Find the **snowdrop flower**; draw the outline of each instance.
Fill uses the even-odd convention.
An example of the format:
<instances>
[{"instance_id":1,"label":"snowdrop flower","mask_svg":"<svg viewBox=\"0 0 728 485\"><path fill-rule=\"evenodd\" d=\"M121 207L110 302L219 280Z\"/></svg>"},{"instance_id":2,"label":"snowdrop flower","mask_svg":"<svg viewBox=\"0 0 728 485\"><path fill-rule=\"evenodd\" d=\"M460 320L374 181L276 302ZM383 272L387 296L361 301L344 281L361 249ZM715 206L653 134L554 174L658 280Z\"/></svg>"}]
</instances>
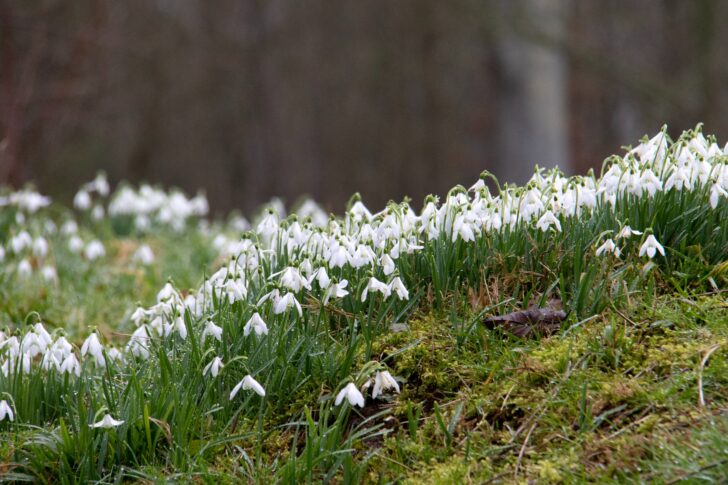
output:
<instances>
[{"instance_id":1,"label":"snowdrop flower","mask_svg":"<svg viewBox=\"0 0 728 485\"><path fill-rule=\"evenodd\" d=\"M35 256L42 259L46 257L48 253L49 248L46 239L42 237L39 237L34 240L32 250Z\"/></svg>"},{"instance_id":2,"label":"snowdrop flower","mask_svg":"<svg viewBox=\"0 0 728 485\"><path fill-rule=\"evenodd\" d=\"M261 317L257 311L252 316L248 321L244 327L244 337L250 335L251 331L254 331L256 335L268 335L268 328L266 324Z\"/></svg>"},{"instance_id":3,"label":"snowdrop flower","mask_svg":"<svg viewBox=\"0 0 728 485\"><path fill-rule=\"evenodd\" d=\"M58 281L58 278L56 270L53 266L47 265L41 269L41 273L44 280L48 282Z\"/></svg>"},{"instance_id":4,"label":"snowdrop flower","mask_svg":"<svg viewBox=\"0 0 728 485\"><path fill-rule=\"evenodd\" d=\"M657 191L661 191L663 187L661 181L657 177L652 170L648 169L643 172L643 173L639 183L640 183L645 190L646 190L650 197L653 197Z\"/></svg>"},{"instance_id":5,"label":"snowdrop flower","mask_svg":"<svg viewBox=\"0 0 728 485\"><path fill-rule=\"evenodd\" d=\"M247 289L245 285L241 279L230 279L225 282L224 289L228 300L231 305L237 301L241 301L245 299L247 295Z\"/></svg>"},{"instance_id":6,"label":"snowdrop flower","mask_svg":"<svg viewBox=\"0 0 728 485\"><path fill-rule=\"evenodd\" d=\"M27 247L31 247L33 243L31 236L26 231L22 231L17 235L10 239L10 247L15 254L19 254Z\"/></svg>"},{"instance_id":7,"label":"snowdrop flower","mask_svg":"<svg viewBox=\"0 0 728 485\"><path fill-rule=\"evenodd\" d=\"M290 308L295 307L299 315L299 317L303 317L302 309L301 305L295 297L293 293L287 293L283 296L274 299L273 306L274 314L282 314Z\"/></svg>"},{"instance_id":8,"label":"snowdrop flower","mask_svg":"<svg viewBox=\"0 0 728 485\"><path fill-rule=\"evenodd\" d=\"M618 232L617 238L625 238L625 239L630 237L633 235L640 235L644 234L640 231L634 230L628 225L623 227L619 233Z\"/></svg>"},{"instance_id":9,"label":"snowdrop flower","mask_svg":"<svg viewBox=\"0 0 728 485\"><path fill-rule=\"evenodd\" d=\"M380 371L382 372L377 372L374 378L374 385L372 393L372 398L376 399L378 395L385 391L389 389L394 389L398 393L400 393L400 389L398 384L388 371Z\"/></svg>"},{"instance_id":10,"label":"snowdrop flower","mask_svg":"<svg viewBox=\"0 0 728 485\"><path fill-rule=\"evenodd\" d=\"M399 276L396 276L389 285L390 291L394 291L397 295L400 300L409 300L409 294L407 289L404 285Z\"/></svg>"},{"instance_id":11,"label":"snowdrop flower","mask_svg":"<svg viewBox=\"0 0 728 485\"><path fill-rule=\"evenodd\" d=\"M126 347L127 352L131 353L135 357L139 357L145 360L151 356L148 348L149 332L146 325L142 325L134 331Z\"/></svg>"},{"instance_id":12,"label":"snowdrop flower","mask_svg":"<svg viewBox=\"0 0 728 485\"><path fill-rule=\"evenodd\" d=\"M211 336L222 343L222 335L223 329L220 327L214 324L211 320L207 320L207 322L201 336L202 340L205 341L207 336Z\"/></svg>"},{"instance_id":13,"label":"snowdrop flower","mask_svg":"<svg viewBox=\"0 0 728 485\"><path fill-rule=\"evenodd\" d=\"M50 351L46 351L41 361L41 369L46 370L54 369L59 370L60 368L60 363L53 353Z\"/></svg>"},{"instance_id":14,"label":"snowdrop flower","mask_svg":"<svg viewBox=\"0 0 728 485\"><path fill-rule=\"evenodd\" d=\"M552 225L555 226L558 232L562 231L561 225L559 221L550 209L541 216L537 222L536 227L542 231L546 233Z\"/></svg>"},{"instance_id":15,"label":"snowdrop flower","mask_svg":"<svg viewBox=\"0 0 728 485\"><path fill-rule=\"evenodd\" d=\"M20 344L20 348L25 356L29 357L31 359L45 351L48 345L34 332L29 332L24 335Z\"/></svg>"},{"instance_id":16,"label":"snowdrop flower","mask_svg":"<svg viewBox=\"0 0 728 485\"><path fill-rule=\"evenodd\" d=\"M185 341L188 333L187 330L187 327L184 321L183 317L179 316L175 319L174 324L174 328L177 332L180 337Z\"/></svg>"},{"instance_id":17,"label":"snowdrop flower","mask_svg":"<svg viewBox=\"0 0 728 485\"><path fill-rule=\"evenodd\" d=\"M612 239L608 239L608 240L604 242L601 246L596 249L596 256L600 256L605 253L613 253L619 259L621 252Z\"/></svg>"},{"instance_id":18,"label":"snowdrop flower","mask_svg":"<svg viewBox=\"0 0 728 485\"><path fill-rule=\"evenodd\" d=\"M267 244L271 241L272 237L278 232L278 219L276 213L274 209L269 209L266 214L261 220L257 226L256 231L261 237L263 241Z\"/></svg>"},{"instance_id":19,"label":"snowdrop flower","mask_svg":"<svg viewBox=\"0 0 728 485\"><path fill-rule=\"evenodd\" d=\"M91 198L88 192L84 190L79 190L74 197L73 202L74 207L79 210L86 210L90 208L92 203Z\"/></svg>"},{"instance_id":20,"label":"snowdrop flower","mask_svg":"<svg viewBox=\"0 0 728 485\"><path fill-rule=\"evenodd\" d=\"M395 268L395 264L393 260L389 255L385 253L381 258L380 261L384 274L388 276L394 272Z\"/></svg>"},{"instance_id":21,"label":"snowdrop flower","mask_svg":"<svg viewBox=\"0 0 728 485\"><path fill-rule=\"evenodd\" d=\"M78 253L82 250L84 246L84 241L78 236L74 235L69 238L68 245L69 250L73 253Z\"/></svg>"},{"instance_id":22,"label":"snowdrop flower","mask_svg":"<svg viewBox=\"0 0 728 485\"><path fill-rule=\"evenodd\" d=\"M714 209L717 207L720 197L724 197L728 198L728 192L721 187L719 183L715 183L711 188L710 192L709 201L712 208Z\"/></svg>"},{"instance_id":23,"label":"snowdrop flower","mask_svg":"<svg viewBox=\"0 0 728 485\"><path fill-rule=\"evenodd\" d=\"M134 261L146 266L150 265L154 262L155 258L154 254L151 248L147 244L143 244L136 250L132 258Z\"/></svg>"},{"instance_id":24,"label":"snowdrop flower","mask_svg":"<svg viewBox=\"0 0 728 485\"><path fill-rule=\"evenodd\" d=\"M168 281L164 286L157 294L157 302L161 302L169 300L175 298L177 295L177 293L173 286Z\"/></svg>"},{"instance_id":25,"label":"snowdrop flower","mask_svg":"<svg viewBox=\"0 0 728 485\"><path fill-rule=\"evenodd\" d=\"M90 355L94 358L97 365L104 367L106 363L103 353L103 347L98 338L98 336L95 332L90 334L84 342L81 349L81 355L83 356Z\"/></svg>"},{"instance_id":26,"label":"snowdrop flower","mask_svg":"<svg viewBox=\"0 0 728 485\"><path fill-rule=\"evenodd\" d=\"M348 281L345 279L340 282L332 284L326 289L323 300L323 304L326 305L331 298L342 298L348 295L350 293L345 289L348 285Z\"/></svg>"},{"instance_id":27,"label":"snowdrop flower","mask_svg":"<svg viewBox=\"0 0 728 485\"><path fill-rule=\"evenodd\" d=\"M107 353L107 355L110 361L115 361L122 362L125 360L124 359L123 355L119 349L115 348L111 348Z\"/></svg>"},{"instance_id":28,"label":"snowdrop flower","mask_svg":"<svg viewBox=\"0 0 728 485\"><path fill-rule=\"evenodd\" d=\"M321 267L315 272L317 282L318 282L320 288L326 290L329 286L330 282L330 278L325 268L326 267Z\"/></svg>"},{"instance_id":29,"label":"snowdrop flower","mask_svg":"<svg viewBox=\"0 0 728 485\"><path fill-rule=\"evenodd\" d=\"M103 244L97 240L93 240L86 246L84 251L84 255L87 259L91 261L103 257L106 253Z\"/></svg>"},{"instance_id":30,"label":"snowdrop flower","mask_svg":"<svg viewBox=\"0 0 728 485\"><path fill-rule=\"evenodd\" d=\"M118 420L114 419L111 415L105 414L101 421L97 422L88 426L92 428L99 428L108 429L117 427L123 424L125 422L122 420Z\"/></svg>"},{"instance_id":31,"label":"snowdrop flower","mask_svg":"<svg viewBox=\"0 0 728 485\"><path fill-rule=\"evenodd\" d=\"M361 201L362 200L357 200L348 211L347 215L351 217L354 222L370 221L372 218L372 214Z\"/></svg>"},{"instance_id":32,"label":"snowdrop flower","mask_svg":"<svg viewBox=\"0 0 728 485\"><path fill-rule=\"evenodd\" d=\"M18 263L17 270L18 275L22 278L29 278L32 274L32 268L31 263L27 259L23 259Z\"/></svg>"},{"instance_id":33,"label":"snowdrop flower","mask_svg":"<svg viewBox=\"0 0 728 485\"><path fill-rule=\"evenodd\" d=\"M232 400L241 388L244 390L252 390L261 397L265 397L265 391L263 387L250 375L246 375L232 390L229 397L229 400Z\"/></svg>"},{"instance_id":34,"label":"snowdrop flower","mask_svg":"<svg viewBox=\"0 0 728 485\"><path fill-rule=\"evenodd\" d=\"M658 251L662 256L665 256L665 252L663 247L651 233L646 239L640 249L639 254L640 258L646 254L651 260Z\"/></svg>"},{"instance_id":35,"label":"snowdrop flower","mask_svg":"<svg viewBox=\"0 0 728 485\"><path fill-rule=\"evenodd\" d=\"M335 401L336 406L340 405L343 401L345 397L351 406L355 406L357 405L362 408L364 407L364 397L354 383L348 383L337 395Z\"/></svg>"},{"instance_id":36,"label":"snowdrop flower","mask_svg":"<svg viewBox=\"0 0 728 485\"><path fill-rule=\"evenodd\" d=\"M376 291L381 293L386 298L390 296L391 292L390 287L386 284L378 280L374 277L370 277L369 281L367 285L364 289L361 298L361 302L366 301L369 291Z\"/></svg>"},{"instance_id":37,"label":"snowdrop flower","mask_svg":"<svg viewBox=\"0 0 728 485\"><path fill-rule=\"evenodd\" d=\"M11 422L14 421L14 414L12 409L5 399L0 402L0 422L6 419Z\"/></svg>"},{"instance_id":38,"label":"snowdrop flower","mask_svg":"<svg viewBox=\"0 0 728 485\"><path fill-rule=\"evenodd\" d=\"M65 374L74 374L79 378L81 370L80 364L75 355L76 354L71 353L64 359L60 366L59 371Z\"/></svg>"},{"instance_id":39,"label":"snowdrop flower","mask_svg":"<svg viewBox=\"0 0 728 485\"><path fill-rule=\"evenodd\" d=\"M78 231L78 227L77 223L73 220L66 220L61 227L61 233L66 236L69 236L77 233Z\"/></svg>"},{"instance_id":40,"label":"snowdrop flower","mask_svg":"<svg viewBox=\"0 0 728 485\"><path fill-rule=\"evenodd\" d=\"M331 251L328 260L329 266L332 268L341 268L349 262L349 256L347 251L345 247L341 245L336 245Z\"/></svg>"},{"instance_id":41,"label":"snowdrop flower","mask_svg":"<svg viewBox=\"0 0 728 485\"><path fill-rule=\"evenodd\" d=\"M453 224L453 228L452 241L455 242L459 236L464 242L475 241L475 232L472 226L469 222L464 214L460 214L456 216Z\"/></svg>"},{"instance_id":42,"label":"snowdrop flower","mask_svg":"<svg viewBox=\"0 0 728 485\"><path fill-rule=\"evenodd\" d=\"M218 374L221 368L224 367L221 357L215 357L211 362L207 364L203 370L203 376L210 374L214 379Z\"/></svg>"},{"instance_id":43,"label":"snowdrop flower","mask_svg":"<svg viewBox=\"0 0 728 485\"><path fill-rule=\"evenodd\" d=\"M62 360L72 353L72 347L65 337L61 336L53 343L50 349L56 357L60 360Z\"/></svg>"},{"instance_id":44,"label":"snowdrop flower","mask_svg":"<svg viewBox=\"0 0 728 485\"><path fill-rule=\"evenodd\" d=\"M92 182L88 184L90 190L96 190L101 197L106 197L110 191L110 187L107 179L105 173L98 173L96 177Z\"/></svg>"},{"instance_id":45,"label":"snowdrop flower","mask_svg":"<svg viewBox=\"0 0 728 485\"><path fill-rule=\"evenodd\" d=\"M91 216L93 220L98 221L103 220L105 213L103 206L99 205L95 205L91 213Z\"/></svg>"},{"instance_id":46,"label":"snowdrop flower","mask_svg":"<svg viewBox=\"0 0 728 485\"><path fill-rule=\"evenodd\" d=\"M38 339L41 343L44 349L52 345L53 341L50 335L45 328L42 323L39 322L34 325L33 329L34 333L38 336Z\"/></svg>"},{"instance_id":47,"label":"snowdrop flower","mask_svg":"<svg viewBox=\"0 0 728 485\"><path fill-rule=\"evenodd\" d=\"M289 267L283 271L280 280L281 287L282 286L289 289L296 293L298 293L303 288L311 290L310 284L308 282L301 274L297 268Z\"/></svg>"}]
</instances>

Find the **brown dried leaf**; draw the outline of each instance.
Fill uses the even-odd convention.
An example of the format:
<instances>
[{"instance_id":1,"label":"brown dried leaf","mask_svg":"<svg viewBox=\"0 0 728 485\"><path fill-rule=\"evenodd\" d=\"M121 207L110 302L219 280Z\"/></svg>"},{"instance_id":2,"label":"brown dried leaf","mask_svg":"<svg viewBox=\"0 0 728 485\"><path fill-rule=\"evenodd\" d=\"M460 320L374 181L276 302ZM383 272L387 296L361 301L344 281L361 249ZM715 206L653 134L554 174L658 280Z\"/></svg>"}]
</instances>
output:
<instances>
[{"instance_id":1,"label":"brown dried leaf","mask_svg":"<svg viewBox=\"0 0 728 485\"><path fill-rule=\"evenodd\" d=\"M531 305L527 310L513 312L505 315L486 318L483 323L490 328L501 326L506 330L515 335L524 338L537 335L549 335L560 329L562 321L566 319L566 313L561 308L561 300L550 300L548 308L539 308Z\"/></svg>"}]
</instances>

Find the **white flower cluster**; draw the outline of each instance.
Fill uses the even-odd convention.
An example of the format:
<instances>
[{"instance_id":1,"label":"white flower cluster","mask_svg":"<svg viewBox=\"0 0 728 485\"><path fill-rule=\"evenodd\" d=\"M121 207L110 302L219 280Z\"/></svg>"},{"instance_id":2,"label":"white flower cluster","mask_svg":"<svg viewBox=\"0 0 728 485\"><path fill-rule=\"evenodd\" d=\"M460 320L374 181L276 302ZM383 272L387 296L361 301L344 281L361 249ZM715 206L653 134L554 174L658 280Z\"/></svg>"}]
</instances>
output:
<instances>
[{"instance_id":1,"label":"white flower cluster","mask_svg":"<svg viewBox=\"0 0 728 485\"><path fill-rule=\"evenodd\" d=\"M188 198L182 193L178 191L169 192L144 184L136 190L128 186L121 187L115 192L109 205L108 210L110 216L133 216L136 228L141 231L145 231L151 228L155 223L170 227L176 231L181 231L185 226L188 220L193 217L202 217L208 214L209 210L208 202L204 194L199 194L192 198Z\"/></svg>"},{"instance_id":2,"label":"white flower cluster","mask_svg":"<svg viewBox=\"0 0 728 485\"><path fill-rule=\"evenodd\" d=\"M39 322L34 325L31 331L26 332L20 339L16 336L8 337L0 331L0 371L6 378L10 373L21 371L26 374L31 371L31 365L37 362L45 371L53 371L63 374L71 374L78 377L81 373L81 362L83 358L92 359L96 366L105 367L107 357L112 360L122 360L123 356L119 350L112 347L105 349L100 342L97 334L93 333L87 338L80 350L80 359L74 351L73 345L62 334L53 336L45 328L43 324Z\"/></svg>"},{"instance_id":3,"label":"white flower cluster","mask_svg":"<svg viewBox=\"0 0 728 485\"><path fill-rule=\"evenodd\" d=\"M269 320L281 315L300 318L306 310L301 303L304 296L319 302L324 307L335 305L348 296L352 302L372 304L410 299L398 266L401 256L417 252L433 242L464 243L519 228L547 233L562 231L570 219L588 217L598 207L616 207L618 202L657 197L661 192L705 190L709 195L709 204L714 210L728 195L728 145L722 149L699 133L670 145L664 131L627 153L624 157L615 160L599 180L592 176L567 178L555 170L545 173L539 169L524 187L507 187L494 196L487 190L485 174L468 191L461 187L454 188L440 205L435 197L429 197L419 215L407 203L393 204L374 214L359 200L354 200L342 219L326 218L309 206L307 220L297 217L281 220L275 208L266 211L248 235L232 247L218 242L233 254L229 262L207 279L198 290L184 297L168 283L158 294L155 306L137 309L130 318L137 326L125 349L127 356L149 359L151 338L163 343L175 335L185 340L191 330L199 333L201 341L224 342L223 328L215 323L219 304L240 305L250 316L244 328L245 338L268 338ZM169 195L144 185L137 192L127 187L118 191L109 208L109 214L133 214L139 227L145 227L153 218L177 228L190 216L207 213L207 203L202 195L190 200L178 193ZM616 239L645 234L638 255L652 258L666 251L646 227L639 231L624 225ZM336 396L337 404L345 398L353 405L363 406L363 397L354 384L349 384ZM263 396L266 391L249 375L231 391L231 399L239 389L250 389ZM375 396L385 389L399 387L387 372L375 380ZM622 252L611 238L596 250L598 256L609 253L619 257ZM222 360L213 360L203 372L215 377L222 367ZM98 352L81 352L92 357L97 365L103 365ZM16 362L6 356L5 367L12 368ZM12 355L26 355L29 363L34 357L21 350ZM89 343L88 348L97 348L97 340Z\"/></svg>"},{"instance_id":4,"label":"white flower cluster","mask_svg":"<svg viewBox=\"0 0 728 485\"><path fill-rule=\"evenodd\" d=\"M26 189L26 190L17 191L5 196L0 196L0 207L13 206L22 211L28 214L33 214L41 208L48 206L51 202L50 198L42 195L35 191Z\"/></svg>"}]
</instances>

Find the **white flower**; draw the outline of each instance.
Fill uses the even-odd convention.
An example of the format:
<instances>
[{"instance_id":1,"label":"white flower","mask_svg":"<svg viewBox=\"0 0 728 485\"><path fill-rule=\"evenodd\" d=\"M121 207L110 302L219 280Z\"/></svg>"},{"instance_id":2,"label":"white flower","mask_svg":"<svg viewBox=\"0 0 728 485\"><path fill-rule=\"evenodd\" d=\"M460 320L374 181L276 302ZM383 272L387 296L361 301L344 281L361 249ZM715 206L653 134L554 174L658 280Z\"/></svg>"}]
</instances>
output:
<instances>
[{"instance_id":1,"label":"white flower","mask_svg":"<svg viewBox=\"0 0 728 485\"><path fill-rule=\"evenodd\" d=\"M388 371L381 371L376 374L374 378L374 387L372 393L372 397L375 399L384 391L388 389L394 389L397 393L401 392L398 384Z\"/></svg>"},{"instance_id":2,"label":"white flower","mask_svg":"<svg viewBox=\"0 0 728 485\"><path fill-rule=\"evenodd\" d=\"M632 236L633 235L639 235L644 234L640 231L634 230L628 225L623 227L619 233L618 232L617 238L628 238Z\"/></svg>"},{"instance_id":3,"label":"white flower","mask_svg":"<svg viewBox=\"0 0 728 485\"><path fill-rule=\"evenodd\" d=\"M23 259L18 263L17 270L18 275L22 278L26 278L32 276L32 265L27 259Z\"/></svg>"},{"instance_id":4,"label":"white flower","mask_svg":"<svg viewBox=\"0 0 728 485\"><path fill-rule=\"evenodd\" d=\"M335 298L342 298L348 295L350 293L345 289L348 285L348 281L345 279L340 282L332 284L328 287L325 293L323 300L323 304L326 305L332 297Z\"/></svg>"},{"instance_id":5,"label":"white flower","mask_svg":"<svg viewBox=\"0 0 728 485\"><path fill-rule=\"evenodd\" d=\"M80 190L75 196L73 202L74 207L79 210L86 210L90 208L92 202L90 196L88 192L84 190Z\"/></svg>"},{"instance_id":6,"label":"white flower","mask_svg":"<svg viewBox=\"0 0 728 485\"><path fill-rule=\"evenodd\" d=\"M59 369L61 373L75 374L77 377L80 376L81 369L80 364L75 355L76 354L71 353L65 358L61 364Z\"/></svg>"},{"instance_id":7,"label":"white flower","mask_svg":"<svg viewBox=\"0 0 728 485\"><path fill-rule=\"evenodd\" d=\"M98 339L98 335L94 332L95 333L90 334L84 342L81 349L81 356L91 355L95 360L97 365L104 367L105 365L105 359L103 353L103 347Z\"/></svg>"},{"instance_id":8,"label":"white flower","mask_svg":"<svg viewBox=\"0 0 728 485\"><path fill-rule=\"evenodd\" d=\"M241 388L244 390L252 390L261 397L265 397L265 391L263 387L250 375L246 375L232 390L228 399L232 400Z\"/></svg>"},{"instance_id":9,"label":"white flower","mask_svg":"<svg viewBox=\"0 0 728 485\"><path fill-rule=\"evenodd\" d=\"M182 339L186 341L187 333L187 328L183 318L179 315L175 320L174 324L174 328Z\"/></svg>"},{"instance_id":10,"label":"white flower","mask_svg":"<svg viewBox=\"0 0 728 485\"><path fill-rule=\"evenodd\" d=\"M369 291L376 291L381 293L386 298L390 296L391 292L390 287L386 284L378 280L374 277L370 277L367 285L363 291L361 298L362 302L366 301Z\"/></svg>"},{"instance_id":11,"label":"white flower","mask_svg":"<svg viewBox=\"0 0 728 485\"><path fill-rule=\"evenodd\" d=\"M46 351L41 361L41 366L44 370L48 370L53 369L60 370L60 364L58 360L54 354L50 351Z\"/></svg>"},{"instance_id":12,"label":"white flower","mask_svg":"<svg viewBox=\"0 0 728 485\"><path fill-rule=\"evenodd\" d=\"M541 216L537 222L536 227L545 233L552 225L555 226L558 232L562 231L561 225L559 221L550 209Z\"/></svg>"},{"instance_id":13,"label":"white flower","mask_svg":"<svg viewBox=\"0 0 728 485\"><path fill-rule=\"evenodd\" d=\"M601 246L596 249L596 256L600 256L605 253L613 253L619 259L621 252L612 239L608 239L608 240L604 242Z\"/></svg>"},{"instance_id":14,"label":"white flower","mask_svg":"<svg viewBox=\"0 0 728 485\"><path fill-rule=\"evenodd\" d=\"M112 428L117 427L125 422L122 420L118 420L114 419L111 415L105 414L101 421L95 423L90 425L91 428L101 428L108 429Z\"/></svg>"},{"instance_id":15,"label":"white flower","mask_svg":"<svg viewBox=\"0 0 728 485\"><path fill-rule=\"evenodd\" d=\"M208 320L201 336L202 340L204 341L208 335L213 337L221 342L222 340L222 335L223 329L210 320Z\"/></svg>"},{"instance_id":16,"label":"white flower","mask_svg":"<svg viewBox=\"0 0 728 485\"><path fill-rule=\"evenodd\" d=\"M640 179L640 183L642 186L648 193L650 197L654 196L656 192L662 190L662 183L657 177L652 170L647 169L643 173Z\"/></svg>"},{"instance_id":17,"label":"white flower","mask_svg":"<svg viewBox=\"0 0 728 485\"><path fill-rule=\"evenodd\" d=\"M351 406L357 405L363 408L364 406L364 397L354 383L349 383L338 393L335 402L336 406L340 405L345 397Z\"/></svg>"},{"instance_id":18,"label":"white flower","mask_svg":"<svg viewBox=\"0 0 728 485\"><path fill-rule=\"evenodd\" d=\"M463 241L467 242L475 240L475 232L472 226L468 220L465 214L458 214L455 219L453 224L452 235L452 242L456 241L459 236Z\"/></svg>"},{"instance_id":19,"label":"white flower","mask_svg":"<svg viewBox=\"0 0 728 485\"><path fill-rule=\"evenodd\" d=\"M651 233L646 239L640 249L639 254L640 258L646 254L650 259L654 257L657 251L663 256L665 256L665 252L663 247Z\"/></svg>"},{"instance_id":20,"label":"white flower","mask_svg":"<svg viewBox=\"0 0 728 485\"><path fill-rule=\"evenodd\" d=\"M389 255L385 253L381 258L380 261L384 274L388 276L394 272L395 268L395 263Z\"/></svg>"},{"instance_id":21,"label":"white flower","mask_svg":"<svg viewBox=\"0 0 728 485\"><path fill-rule=\"evenodd\" d=\"M178 294L172 285L168 281L164 286L157 294L157 302L161 302L175 298Z\"/></svg>"},{"instance_id":22,"label":"white flower","mask_svg":"<svg viewBox=\"0 0 728 485\"><path fill-rule=\"evenodd\" d=\"M327 289L330 283L330 279L326 270L325 267L320 267L316 272L316 278L320 288L323 289Z\"/></svg>"},{"instance_id":23,"label":"white flower","mask_svg":"<svg viewBox=\"0 0 728 485\"><path fill-rule=\"evenodd\" d=\"M97 240L93 240L86 246L84 252L84 256L89 260L94 260L104 256L105 254L105 250L103 244Z\"/></svg>"},{"instance_id":24,"label":"white flower","mask_svg":"<svg viewBox=\"0 0 728 485\"><path fill-rule=\"evenodd\" d=\"M280 296L274 299L273 306L274 314L282 314L290 308L295 307L300 317L302 317L302 308L299 302L295 297L293 293L286 293L284 296Z\"/></svg>"},{"instance_id":25,"label":"white flower","mask_svg":"<svg viewBox=\"0 0 728 485\"><path fill-rule=\"evenodd\" d=\"M68 245L69 250L73 253L78 253L84 248L84 242L78 235L74 235L69 238Z\"/></svg>"},{"instance_id":26,"label":"white flower","mask_svg":"<svg viewBox=\"0 0 728 485\"><path fill-rule=\"evenodd\" d=\"M78 229L78 227L77 223L73 220L66 220L61 227L61 233L66 236L71 235L77 233Z\"/></svg>"},{"instance_id":27,"label":"white flower","mask_svg":"<svg viewBox=\"0 0 728 485\"><path fill-rule=\"evenodd\" d=\"M251 331L254 331L256 335L268 335L268 328L266 324L257 311L255 312L248 321L244 327L244 337L250 335Z\"/></svg>"},{"instance_id":28,"label":"white flower","mask_svg":"<svg viewBox=\"0 0 728 485\"><path fill-rule=\"evenodd\" d=\"M281 286L285 287L297 293L303 288L311 290L309 282L303 277L298 269L293 267L288 267L283 272L280 279Z\"/></svg>"},{"instance_id":29,"label":"white flower","mask_svg":"<svg viewBox=\"0 0 728 485\"><path fill-rule=\"evenodd\" d=\"M41 259L46 257L48 253L48 244L45 238L39 237L34 240L32 250L34 255Z\"/></svg>"},{"instance_id":30,"label":"white flower","mask_svg":"<svg viewBox=\"0 0 728 485\"><path fill-rule=\"evenodd\" d=\"M143 244L136 250L132 258L134 261L146 266L150 265L154 262L155 258L154 254L151 248L147 244Z\"/></svg>"},{"instance_id":31,"label":"white flower","mask_svg":"<svg viewBox=\"0 0 728 485\"><path fill-rule=\"evenodd\" d=\"M399 276L396 276L389 285L390 291L394 291L397 295L400 300L409 300L409 294L407 289L404 285Z\"/></svg>"},{"instance_id":32,"label":"white flower","mask_svg":"<svg viewBox=\"0 0 728 485\"><path fill-rule=\"evenodd\" d=\"M0 422L6 419L9 421L14 421L14 414L12 409L5 399L0 402Z\"/></svg>"},{"instance_id":33,"label":"white flower","mask_svg":"<svg viewBox=\"0 0 728 485\"><path fill-rule=\"evenodd\" d=\"M126 347L127 352L131 353L134 357L140 357L145 360L149 358L150 354L148 346L149 332L147 325L140 325L133 333Z\"/></svg>"},{"instance_id":34,"label":"white flower","mask_svg":"<svg viewBox=\"0 0 728 485\"><path fill-rule=\"evenodd\" d=\"M712 208L714 209L717 207L720 197L724 197L728 198L728 192L721 187L717 182L711 187L709 200Z\"/></svg>"},{"instance_id":35,"label":"white flower","mask_svg":"<svg viewBox=\"0 0 728 485\"><path fill-rule=\"evenodd\" d=\"M217 377L220 369L224 366L220 357L216 357L208 364L207 364L203 370L203 377L209 373L213 378Z\"/></svg>"},{"instance_id":36,"label":"white flower","mask_svg":"<svg viewBox=\"0 0 728 485\"><path fill-rule=\"evenodd\" d=\"M99 205L95 205L91 213L91 216L93 220L98 221L102 220L104 218L105 212L103 206Z\"/></svg>"},{"instance_id":37,"label":"white flower","mask_svg":"<svg viewBox=\"0 0 728 485\"><path fill-rule=\"evenodd\" d=\"M123 355L119 349L115 348L111 348L111 349L107 351L107 355L111 362L112 361L116 361L123 362L124 360Z\"/></svg>"},{"instance_id":38,"label":"white flower","mask_svg":"<svg viewBox=\"0 0 728 485\"><path fill-rule=\"evenodd\" d=\"M58 281L57 271L56 270L53 266L47 265L41 269L41 273L44 280L48 282Z\"/></svg>"}]
</instances>

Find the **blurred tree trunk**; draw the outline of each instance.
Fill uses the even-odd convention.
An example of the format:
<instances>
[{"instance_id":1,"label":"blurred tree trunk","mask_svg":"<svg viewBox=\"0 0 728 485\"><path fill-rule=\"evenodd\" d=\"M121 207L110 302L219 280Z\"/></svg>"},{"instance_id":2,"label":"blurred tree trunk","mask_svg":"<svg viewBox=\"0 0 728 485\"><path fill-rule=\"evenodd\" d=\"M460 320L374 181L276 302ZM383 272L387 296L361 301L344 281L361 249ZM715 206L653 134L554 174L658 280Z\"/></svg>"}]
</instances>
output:
<instances>
[{"instance_id":1,"label":"blurred tree trunk","mask_svg":"<svg viewBox=\"0 0 728 485\"><path fill-rule=\"evenodd\" d=\"M568 108L567 104L568 76L567 60L562 50L544 45L533 37L540 35L558 35L563 31L568 0L514 0L505 2L504 8L506 16L515 28L502 32L498 50L502 89L498 107L499 121L499 161L497 174L502 181L522 183L530 177L534 164L544 167L558 166L566 172L571 172L568 149Z\"/></svg>"}]
</instances>

